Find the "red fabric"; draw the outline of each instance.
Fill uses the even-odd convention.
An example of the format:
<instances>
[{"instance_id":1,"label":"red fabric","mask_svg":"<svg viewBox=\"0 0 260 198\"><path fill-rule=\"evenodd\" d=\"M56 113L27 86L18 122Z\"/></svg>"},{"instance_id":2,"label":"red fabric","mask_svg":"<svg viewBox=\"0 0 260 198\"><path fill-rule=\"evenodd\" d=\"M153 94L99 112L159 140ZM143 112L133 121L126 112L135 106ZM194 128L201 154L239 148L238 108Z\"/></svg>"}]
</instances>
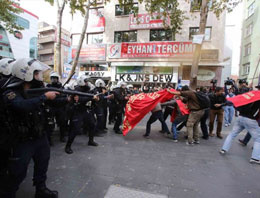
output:
<instances>
[{"instance_id":1,"label":"red fabric","mask_svg":"<svg viewBox=\"0 0 260 198\"><path fill-rule=\"evenodd\" d=\"M160 102L162 103L169 100L173 98L173 95L166 90L162 90L157 92L151 93L146 93L148 94L143 93L137 94L130 97L127 104L126 103L125 112L125 116L123 124L123 134L124 136L130 131L142 120L145 115L153 109L154 109L156 105ZM172 89L172 91L176 91L174 90Z\"/></svg>"},{"instance_id":2,"label":"red fabric","mask_svg":"<svg viewBox=\"0 0 260 198\"><path fill-rule=\"evenodd\" d=\"M180 100L176 100L176 102L179 108L182 115L186 115L190 113L189 109L188 108L187 104L185 104ZM175 119L177 115L177 109L175 108L172 113L171 117L171 121L172 123Z\"/></svg>"},{"instance_id":3,"label":"red fabric","mask_svg":"<svg viewBox=\"0 0 260 198\"><path fill-rule=\"evenodd\" d=\"M252 91L250 92L249 92L239 95L236 96L231 98L227 98L227 100L232 102L233 103L235 107L237 107L249 104L250 103L256 102L256 101L260 100L260 91Z\"/></svg>"}]
</instances>

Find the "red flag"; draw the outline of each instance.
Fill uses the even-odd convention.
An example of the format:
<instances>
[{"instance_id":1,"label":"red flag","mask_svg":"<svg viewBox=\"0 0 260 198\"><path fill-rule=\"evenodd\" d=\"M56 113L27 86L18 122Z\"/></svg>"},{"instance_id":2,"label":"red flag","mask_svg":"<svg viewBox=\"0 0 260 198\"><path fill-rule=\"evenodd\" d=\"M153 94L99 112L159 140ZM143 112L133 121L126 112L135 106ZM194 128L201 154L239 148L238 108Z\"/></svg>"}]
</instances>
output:
<instances>
[{"instance_id":1,"label":"red flag","mask_svg":"<svg viewBox=\"0 0 260 198\"><path fill-rule=\"evenodd\" d=\"M127 104L126 103L125 112L125 116L123 124L123 134L124 136L138 124L148 112L155 108L156 105L160 102L164 102L171 99L174 96L166 90L162 90L160 91L146 94L144 93L137 94L130 97Z\"/></svg>"},{"instance_id":2,"label":"red flag","mask_svg":"<svg viewBox=\"0 0 260 198\"><path fill-rule=\"evenodd\" d=\"M239 95L236 96L231 98L227 98L227 100L232 102L233 103L235 107L237 107L249 104L250 103L256 102L256 101L260 100L260 91L252 91L250 92L249 92Z\"/></svg>"},{"instance_id":3,"label":"red flag","mask_svg":"<svg viewBox=\"0 0 260 198\"><path fill-rule=\"evenodd\" d=\"M182 115L186 115L190 113L189 109L188 108L187 104L185 104L180 100L176 100L176 102L179 108ZM171 121L172 123L175 119L177 115L177 109L175 108L172 113L171 117Z\"/></svg>"}]
</instances>

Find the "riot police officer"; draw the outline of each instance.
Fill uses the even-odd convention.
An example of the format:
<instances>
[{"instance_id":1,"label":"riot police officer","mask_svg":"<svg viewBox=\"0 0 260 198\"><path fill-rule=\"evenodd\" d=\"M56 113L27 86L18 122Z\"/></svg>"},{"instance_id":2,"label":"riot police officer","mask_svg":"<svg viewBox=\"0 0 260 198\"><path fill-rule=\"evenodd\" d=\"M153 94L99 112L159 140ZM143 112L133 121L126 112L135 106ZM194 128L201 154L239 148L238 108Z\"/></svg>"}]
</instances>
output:
<instances>
[{"instance_id":1,"label":"riot police officer","mask_svg":"<svg viewBox=\"0 0 260 198\"><path fill-rule=\"evenodd\" d=\"M116 115L114 127L113 130L114 128L115 133L120 134L122 134L122 132L119 127L122 123L122 119L126 102L128 99L126 91L126 86L128 85L124 82L118 82L117 86L114 90L114 98L116 105Z\"/></svg>"},{"instance_id":2,"label":"riot police officer","mask_svg":"<svg viewBox=\"0 0 260 198\"><path fill-rule=\"evenodd\" d=\"M11 145L11 151L8 160L8 167L5 176L0 178L0 198L15 198L16 192L26 176L27 169L31 159L34 161L34 171L33 182L36 189L35 198L58 198L58 192L49 190L45 184L47 176L46 177L50 156L50 150L43 126L44 118L42 104L48 100L53 100L56 98L57 92L48 92L40 96L32 98L27 98L26 89L41 87L43 83L43 74L46 67L38 61L34 59L19 59L14 64L12 68L12 74L15 78L10 80L3 95L3 99L5 104L8 108L9 115L8 119L12 124L12 134L15 134Z\"/></svg>"},{"instance_id":3,"label":"riot police officer","mask_svg":"<svg viewBox=\"0 0 260 198\"><path fill-rule=\"evenodd\" d=\"M52 145L52 141L51 137L55 126L54 119L54 117L56 121L60 131L60 142L66 142L65 137L66 132L67 128L67 115L64 106L64 104L57 104L53 105L50 103L48 103L49 109L48 115L48 120L46 124L48 129L48 138L50 142L51 146ZM50 76L51 83L46 85L46 87L55 88L62 88L62 85L59 80L60 80L60 77L58 73L54 72L52 72Z\"/></svg>"},{"instance_id":4,"label":"riot police officer","mask_svg":"<svg viewBox=\"0 0 260 198\"><path fill-rule=\"evenodd\" d=\"M9 139L7 135L5 134L8 134L10 129L7 116L6 107L4 103L3 99L4 98L0 97L0 157L1 155L0 166L0 177L2 177L6 170L8 161L8 151L7 146L9 143ZM4 93L4 87L11 75L11 70L15 60L9 58L5 58L0 60L0 96Z\"/></svg>"},{"instance_id":5,"label":"riot police officer","mask_svg":"<svg viewBox=\"0 0 260 198\"><path fill-rule=\"evenodd\" d=\"M95 94L99 94L99 101L95 103L95 107L94 110L96 115L97 121L97 125L96 129L97 133L103 133L106 131L104 131L105 113L105 105L106 107L105 101L106 103L105 95L103 94L103 90L105 87L106 86L104 81L101 79L97 79L95 83L95 89L93 90Z\"/></svg>"},{"instance_id":6,"label":"riot police officer","mask_svg":"<svg viewBox=\"0 0 260 198\"><path fill-rule=\"evenodd\" d=\"M93 102L97 101L99 100L98 96L94 95L93 97L74 96L72 104L70 105L69 122L70 123L69 130L69 135L67 143L65 148L65 152L68 154L72 154L73 152L74 151L70 148L77 134L78 133L84 128L83 124L87 124L90 129L89 132L89 140L88 145L91 146L98 146L98 145L94 140L94 134L96 126L93 109ZM77 91L88 93L91 93L91 85L89 81L90 76L82 75L77 80L77 85L75 88L76 92Z\"/></svg>"}]
</instances>

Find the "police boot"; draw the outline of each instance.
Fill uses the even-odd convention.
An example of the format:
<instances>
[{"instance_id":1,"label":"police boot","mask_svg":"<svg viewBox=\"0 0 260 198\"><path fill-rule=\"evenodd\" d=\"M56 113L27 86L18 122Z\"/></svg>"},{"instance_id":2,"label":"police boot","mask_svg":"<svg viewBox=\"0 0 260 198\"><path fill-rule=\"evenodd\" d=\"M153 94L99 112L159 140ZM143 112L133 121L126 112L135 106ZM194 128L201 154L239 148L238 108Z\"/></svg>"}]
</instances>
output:
<instances>
[{"instance_id":1,"label":"police boot","mask_svg":"<svg viewBox=\"0 0 260 198\"><path fill-rule=\"evenodd\" d=\"M71 148L71 144L69 143L67 143L65 148L65 152L68 154L72 154L73 152L73 150Z\"/></svg>"},{"instance_id":2,"label":"police boot","mask_svg":"<svg viewBox=\"0 0 260 198\"><path fill-rule=\"evenodd\" d=\"M52 191L49 189L45 187L44 188L36 189L36 191L35 198L58 198L58 192L56 191Z\"/></svg>"},{"instance_id":3,"label":"police boot","mask_svg":"<svg viewBox=\"0 0 260 198\"><path fill-rule=\"evenodd\" d=\"M88 144L88 146L98 146L98 143L97 143L92 140L93 141L89 141Z\"/></svg>"}]
</instances>

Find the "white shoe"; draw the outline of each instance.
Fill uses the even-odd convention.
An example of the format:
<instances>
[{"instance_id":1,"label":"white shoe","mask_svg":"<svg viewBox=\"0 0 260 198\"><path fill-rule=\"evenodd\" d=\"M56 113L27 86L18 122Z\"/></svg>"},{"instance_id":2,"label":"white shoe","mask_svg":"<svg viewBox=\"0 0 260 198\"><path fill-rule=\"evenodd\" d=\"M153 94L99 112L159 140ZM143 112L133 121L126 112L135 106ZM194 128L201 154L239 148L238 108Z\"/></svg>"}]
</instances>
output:
<instances>
[{"instance_id":1,"label":"white shoe","mask_svg":"<svg viewBox=\"0 0 260 198\"><path fill-rule=\"evenodd\" d=\"M260 160L258 160L251 158L250 161L250 163L255 164L260 164Z\"/></svg>"},{"instance_id":2,"label":"white shoe","mask_svg":"<svg viewBox=\"0 0 260 198\"><path fill-rule=\"evenodd\" d=\"M226 151L222 149L222 150L219 151L220 154L225 155L226 153Z\"/></svg>"},{"instance_id":3,"label":"white shoe","mask_svg":"<svg viewBox=\"0 0 260 198\"><path fill-rule=\"evenodd\" d=\"M230 125L226 124L225 123L225 127L228 127Z\"/></svg>"}]
</instances>

